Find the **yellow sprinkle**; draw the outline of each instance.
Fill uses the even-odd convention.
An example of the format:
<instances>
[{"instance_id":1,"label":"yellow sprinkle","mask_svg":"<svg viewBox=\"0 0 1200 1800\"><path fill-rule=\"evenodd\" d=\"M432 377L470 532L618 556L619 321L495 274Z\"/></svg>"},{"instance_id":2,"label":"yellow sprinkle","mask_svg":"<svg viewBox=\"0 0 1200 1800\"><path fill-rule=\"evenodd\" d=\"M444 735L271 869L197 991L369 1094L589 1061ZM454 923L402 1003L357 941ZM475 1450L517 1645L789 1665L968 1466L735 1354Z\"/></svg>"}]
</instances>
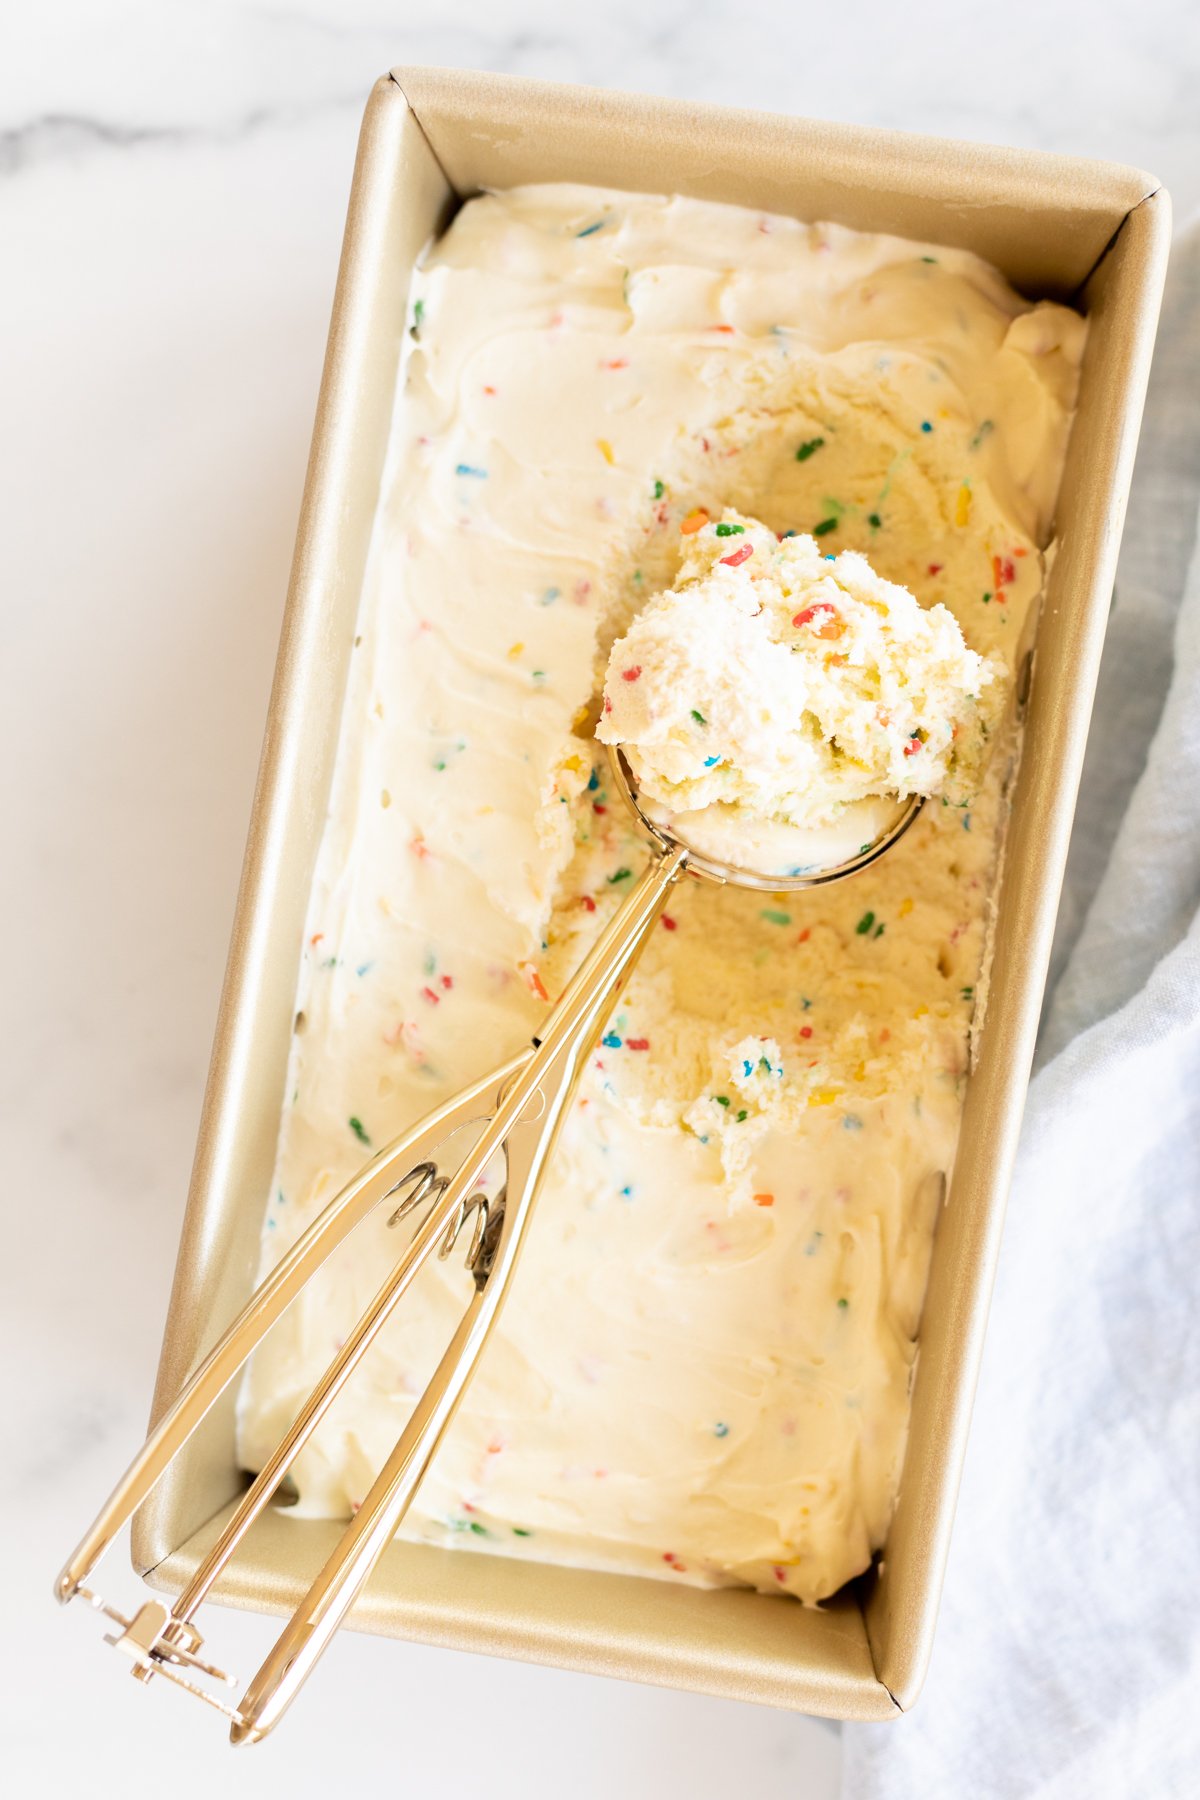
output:
<instances>
[{"instance_id":1,"label":"yellow sprinkle","mask_svg":"<svg viewBox=\"0 0 1200 1800\"><path fill-rule=\"evenodd\" d=\"M596 440L599 449L607 464L613 465L614 459L614 453L610 442L605 439L601 438Z\"/></svg>"},{"instance_id":2,"label":"yellow sprinkle","mask_svg":"<svg viewBox=\"0 0 1200 1800\"><path fill-rule=\"evenodd\" d=\"M859 1082L864 1081L866 1074L866 1066L865 1061L861 1061L857 1066L854 1073L854 1081Z\"/></svg>"},{"instance_id":3,"label":"yellow sprinkle","mask_svg":"<svg viewBox=\"0 0 1200 1800\"><path fill-rule=\"evenodd\" d=\"M390 808L391 803L391 795L389 790L385 788L381 792L381 804L384 809Z\"/></svg>"},{"instance_id":4,"label":"yellow sprinkle","mask_svg":"<svg viewBox=\"0 0 1200 1800\"><path fill-rule=\"evenodd\" d=\"M523 641L517 641L510 646L506 653L509 660L514 659L519 656L525 647Z\"/></svg>"},{"instance_id":5,"label":"yellow sprinkle","mask_svg":"<svg viewBox=\"0 0 1200 1800\"><path fill-rule=\"evenodd\" d=\"M823 1106L833 1104L839 1097L839 1091L832 1089L815 1090L808 1097L808 1106Z\"/></svg>"},{"instance_id":6,"label":"yellow sprinkle","mask_svg":"<svg viewBox=\"0 0 1200 1800\"><path fill-rule=\"evenodd\" d=\"M590 722L591 710L587 704L579 706L573 717L571 727L572 731L576 732L584 725Z\"/></svg>"},{"instance_id":7,"label":"yellow sprinkle","mask_svg":"<svg viewBox=\"0 0 1200 1800\"><path fill-rule=\"evenodd\" d=\"M922 1004L914 1011L912 1016L915 1021L929 1014L929 1007L926 1005Z\"/></svg>"},{"instance_id":8,"label":"yellow sprinkle","mask_svg":"<svg viewBox=\"0 0 1200 1800\"><path fill-rule=\"evenodd\" d=\"M914 902L911 897L907 897L902 900L898 909L898 917L903 918L908 916L913 910L914 906Z\"/></svg>"},{"instance_id":9,"label":"yellow sprinkle","mask_svg":"<svg viewBox=\"0 0 1200 1800\"><path fill-rule=\"evenodd\" d=\"M966 526L969 520L972 501L972 494L969 484L965 482L959 488L956 504L955 521L957 526L962 527Z\"/></svg>"},{"instance_id":10,"label":"yellow sprinkle","mask_svg":"<svg viewBox=\"0 0 1200 1800\"><path fill-rule=\"evenodd\" d=\"M564 759L563 766L566 769L575 772L581 772L585 765L583 759L578 755L573 754L568 756Z\"/></svg>"}]
</instances>

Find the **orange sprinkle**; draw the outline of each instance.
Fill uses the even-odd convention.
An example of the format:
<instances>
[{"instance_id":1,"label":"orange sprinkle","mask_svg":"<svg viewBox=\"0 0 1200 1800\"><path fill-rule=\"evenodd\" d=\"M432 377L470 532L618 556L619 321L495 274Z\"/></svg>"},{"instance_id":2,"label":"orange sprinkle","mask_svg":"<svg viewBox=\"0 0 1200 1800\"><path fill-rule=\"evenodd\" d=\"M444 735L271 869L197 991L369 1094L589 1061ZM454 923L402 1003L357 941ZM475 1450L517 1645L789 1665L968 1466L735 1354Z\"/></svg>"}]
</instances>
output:
<instances>
[{"instance_id":1,"label":"orange sprinkle","mask_svg":"<svg viewBox=\"0 0 1200 1800\"><path fill-rule=\"evenodd\" d=\"M775 1202L775 1197L773 1193L766 1192L753 1194L753 1201L756 1206L763 1207L772 1207Z\"/></svg>"},{"instance_id":2,"label":"orange sprinkle","mask_svg":"<svg viewBox=\"0 0 1200 1800\"><path fill-rule=\"evenodd\" d=\"M709 523L710 516L704 508L694 508L682 521L680 527L681 535L691 535Z\"/></svg>"},{"instance_id":3,"label":"orange sprinkle","mask_svg":"<svg viewBox=\"0 0 1200 1800\"><path fill-rule=\"evenodd\" d=\"M483 388L484 393L489 396L495 396L497 391L495 386L485 384Z\"/></svg>"},{"instance_id":4,"label":"orange sprinkle","mask_svg":"<svg viewBox=\"0 0 1200 1800\"><path fill-rule=\"evenodd\" d=\"M325 935L323 932L319 932L310 937L310 944L313 948L322 941Z\"/></svg>"},{"instance_id":5,"label":"orange sprinkle","mask_svg":"<svg viewBox=\"0 0 1200 1800\"><path fill-rule=\"evenodd\" d=\"M735 329L733 325L726 323L718 323L709 327L710 330L717 333L728 335L732 335Z\"/></svg>"},{"instance_id":6,"label":"orange sprinkle","mask_svg":"<svg viewBox=\"0 0 1200 1800\"><path fill-rule=\"evenodd\" d=\"M518 963L518 968L528 988L541 1000L547 1001L549 996L535 965L529 962Z\"/></svg>"}]
</instances>

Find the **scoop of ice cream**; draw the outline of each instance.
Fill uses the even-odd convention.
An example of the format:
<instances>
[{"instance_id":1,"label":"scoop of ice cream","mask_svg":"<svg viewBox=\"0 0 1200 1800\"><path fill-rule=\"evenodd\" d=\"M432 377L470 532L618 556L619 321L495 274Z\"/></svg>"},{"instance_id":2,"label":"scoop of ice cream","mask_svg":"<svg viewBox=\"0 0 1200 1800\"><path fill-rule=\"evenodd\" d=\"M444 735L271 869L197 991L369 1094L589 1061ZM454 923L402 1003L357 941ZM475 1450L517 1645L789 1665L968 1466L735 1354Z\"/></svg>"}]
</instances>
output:
<instances>
[{"instance_id":1,"label":"scoop of ice cream","mask_svg":"<svg viewBox=\"0 0 1200 1800\"><path fill-rule=\"evenodd\" d=\"M730 512L685 534L683 564L675 585L653 597L611 651L597 736L624 749L644 802L691 843L749 867L781 868L795 859L790 832L820 833L841 823L846 855L879 833L890 804L916 794L962 800L977 786L1007 681L1003 666L970 650L953 615L941 604L924 609L907 589L883 580L857 552L828 557L811 536L777 537L757 521ZM766 866L731 850L779 841Z\"/></svg>"}]
</instances>

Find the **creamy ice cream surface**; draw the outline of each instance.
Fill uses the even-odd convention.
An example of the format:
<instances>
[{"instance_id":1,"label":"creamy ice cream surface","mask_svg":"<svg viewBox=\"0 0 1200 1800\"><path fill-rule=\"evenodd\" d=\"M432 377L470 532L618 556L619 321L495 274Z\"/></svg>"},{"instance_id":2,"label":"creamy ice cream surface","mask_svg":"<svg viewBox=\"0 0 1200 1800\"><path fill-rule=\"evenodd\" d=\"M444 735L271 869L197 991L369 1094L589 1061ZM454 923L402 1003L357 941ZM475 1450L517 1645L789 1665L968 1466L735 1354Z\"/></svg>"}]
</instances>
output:
<instances>
[{"instance_id":1,"label":"creamy ice cream surface","mask_svg":"<svg viewBox=\"0 0 1200 1800\"><path fill-rule=\"evenodd\" d=\"M778 536L757 522L728 510L718 521L699 510L683 521L685 551L675 586L651 598L611 650L597 735L603 742L623 747L650 813L700 850L709 842L749 846L730 860L748 868L763 826L813 828L833 824L862 802L888 796L941 795L958 802L976 791L1006 685L1004 664L969 650L955 616L941 603L924 609L908 590L878 576L859 552L823 553L811 535ZM798 874L803 867L774 859L766 866L769 873ZM853 845L874 834L865 821L849 834Z\"/></svg>"},{"instance_id":2,"label":"creamy ice cream surface","mask_svg":"<svg viewBox=\"0 0 1200 1800\"><path fill-rule=\"evenodd\" d=\"M743 584L743 565L708 573L717 542L805 561L847 626L840 641L822 615L778 628L804 665L838 651L869 568L914 595L933 640L945 607L975 654L1006 672L975 697L1001 692L1030 643L1086 326L1068 308L1026 301L969 253L679 198L550 185L481 196L464 205L414 277L392 434L356 632L332 791L305 924L276 1166L264 1213L264 1270L372 1152L527 1042L647 858L645 833L625 812L591 728L613 643L654 627L651 600L677 580ZM886 1536L904 1456L909 1386L934 1224L954 1155L1014 741L1003 723L974 796L937 795L889 855L850 881L793 895L680 882L585 1069L545 1179L510 1299L403 1532L431 1544L820 1599L866 1567ZM294 1467L298 1514L349 1515L389 1452L465 1304L470 1282L457 1257L424 1273ZM241 1456L258 1467L391 1265L397 1238L380 1219L366 1225L289 1311L253 1361L239 1399ZM854 714L868 763L889 761L893 731L926 730L902 777L950 754L905 700L892 724ZM696 737L722 730L718 681ZM816 783L832 774L813 733ZM878 635L863 655L892 667Z\"/></svg>"}]
</instances>

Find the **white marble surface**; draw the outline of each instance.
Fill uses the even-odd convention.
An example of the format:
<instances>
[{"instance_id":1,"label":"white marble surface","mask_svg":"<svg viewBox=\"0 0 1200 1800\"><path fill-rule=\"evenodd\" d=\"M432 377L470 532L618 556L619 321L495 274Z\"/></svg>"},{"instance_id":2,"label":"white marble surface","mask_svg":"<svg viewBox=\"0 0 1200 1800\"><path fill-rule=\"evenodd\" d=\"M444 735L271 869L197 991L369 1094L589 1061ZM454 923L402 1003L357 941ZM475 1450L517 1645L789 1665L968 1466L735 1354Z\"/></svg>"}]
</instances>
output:
<instances>
[{"instance_id":1,"label":"white marble surface","mask_svg":"<svg viewBox=\"0 0 1200 1800\"><path fill-rule=\"evenodd\" d=\"M999 18L957 0L836 8L795 0L613 0L578 12L555 0L469 0L417 10L369 0L70 1L6 11L0 27L0 484L7 523L0 537L8 862L0 900L6 965L3 1094L7 1214L0 1317L10 1410L3 1478L3 1757L18 1794L68 1786L108 1796L181 1760L168 1785L181 1798L279 1785L295 1800L376 1780L452 1800L477 1793L485 1754L489 1793L542 1797L828 1797L837 1790L838 1738L827 1726L773 1712L366 1639L341 1641L283 1733L261 1751L230 1758L217 1725L168 1693L142 1693L99 1646L96 1620L52 1607L51 1574L142 1430L178 1229L256 762L361 102L374 76L398 60L460 63L1067 150L1141 163L1168 181L1182 214L1200 204L1200 117L1191 92L1200 58L1200 12L1191 1L1007 0ZM218 1634L236 1668L253 1667L263 1622L217 1614Z\"/></svg>"}]
</instances>

